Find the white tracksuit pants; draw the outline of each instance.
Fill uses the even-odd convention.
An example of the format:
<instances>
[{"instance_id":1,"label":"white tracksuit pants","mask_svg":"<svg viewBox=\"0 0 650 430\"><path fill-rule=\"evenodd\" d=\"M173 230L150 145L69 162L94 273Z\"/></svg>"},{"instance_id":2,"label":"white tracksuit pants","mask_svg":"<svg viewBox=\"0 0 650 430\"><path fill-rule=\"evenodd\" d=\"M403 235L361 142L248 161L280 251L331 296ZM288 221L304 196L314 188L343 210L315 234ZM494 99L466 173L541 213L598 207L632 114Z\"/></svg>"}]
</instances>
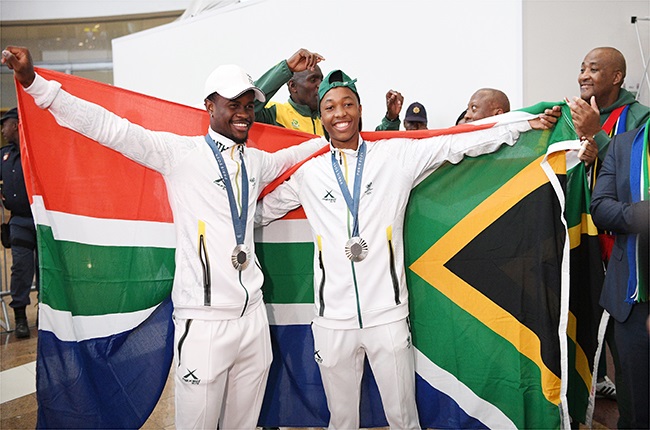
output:
<instances>
[{"instance_id":1,"label":"white tracksuit pants","mask_svg":"<svg viewBox=\"0 0 650 430\"><path fill-rule=\"evenodd\" d=\"M396 322L363 329L330 329L311 324L314 338L314 357L319 366L330 412L329 429L358 429L360 424L359 404L360 400L360 388L364 365L364 357L367 356L377 384L388 423L392 429L420 429L415 397L415 377L413 348L407 319Z\"/></svg>"},{"instance_id":2,"label":"white tracksuit pants","mask_svg":"<svg viewBox=\"0 0 650 430\"><path fill-rule=\"evenodd\" d=\"M269 328L265 305L261 303L253 312L238 319L214 321L175 319L175 391L176 429L217 429L217 424L221 430L232 429L256 429L272 357Z\"/></svg>"}]
</instances>

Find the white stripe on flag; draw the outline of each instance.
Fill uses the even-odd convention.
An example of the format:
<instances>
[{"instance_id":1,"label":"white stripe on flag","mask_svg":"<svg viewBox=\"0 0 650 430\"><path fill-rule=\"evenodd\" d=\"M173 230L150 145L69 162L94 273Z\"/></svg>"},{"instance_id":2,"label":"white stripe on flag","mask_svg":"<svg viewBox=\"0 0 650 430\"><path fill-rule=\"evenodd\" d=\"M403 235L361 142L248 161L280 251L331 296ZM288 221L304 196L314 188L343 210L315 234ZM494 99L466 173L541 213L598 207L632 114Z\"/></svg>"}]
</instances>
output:
<instances>
[{"instance_id":1,"label":"white stripe on flag","mask_svg":"<svg viewBox=\"0 0 650 430\"><path fill-rule=\"evenodd\" d=\"M266 304L269 324L273 325L310 325L315 316L315 305L311 303L306 304Z\"/></svg>"},{"instance_id":2,"label":"white stripe on flag","mask_svg":"<svg viewBox=\"0 0 650 430\"><path fill-rule=\"evenodd\" d=\"M144 310L126 313L122 313L108 314L96 316L72 316L71 312L55 310L46 304L40 302L39 307L39 330L48 331L52 332L59 340L75 342L97 338L101 338L118 334L133 329L139 325L144 321L157 309L158 305Z\"/></svg>"},{"instance_id":3,"label":"white stripe on flag","mask_svg":"<svg viewBox=\"0 0 650 430\"><path fill-rule=\"evenodd\" d=\"M53 211L48 210L45 206L42 196L33 196L32 210L36 224L52 227L54 238L58 240L101 246L128 246L170 248L175 248L175 232L173 223L96 218Z\"/></svg>"},{"instance_id":4,"label":"white stripe on flag","mask_svg":"<svg viewBox=\"0 0 650 430\"><path fill-rule=\"evenodd\" d=\"M484 118L476 121L471 122L471 125L479 125L495 123L494 124L495 127L507 124L526 121L535 119L539 116L522 111L511 111L506 113Z\"/></svg>"},{"instance_id":5,"label":"white stripe on flag","mask_svg":"<svg viewBox=\"0 0 650 430\"><path fill-rule=\"evenodd\" d=\"M500 410L494 405L477 396L473 391L466 386L453 375L435 364L421 352L416 347L415 352L415 368L417 373L428 383L436 389L444 393L453 399L465 413L475 418L491 429L516 429L515 424Z\"/></svg>"},{"instance_id":6,"label":"white stripe on flag","mask_svg":"<svg viewBox=\"0 0 650 430\"><path fill-rule=\"evenodd\" d=\"M254 229L254 239L256 242L273 243L291 243L298 242L309 243L313 242L310 225L306 219L295 219L285 220L281 219L270 223L266 226Z\"/></svg>"}]
</instances>

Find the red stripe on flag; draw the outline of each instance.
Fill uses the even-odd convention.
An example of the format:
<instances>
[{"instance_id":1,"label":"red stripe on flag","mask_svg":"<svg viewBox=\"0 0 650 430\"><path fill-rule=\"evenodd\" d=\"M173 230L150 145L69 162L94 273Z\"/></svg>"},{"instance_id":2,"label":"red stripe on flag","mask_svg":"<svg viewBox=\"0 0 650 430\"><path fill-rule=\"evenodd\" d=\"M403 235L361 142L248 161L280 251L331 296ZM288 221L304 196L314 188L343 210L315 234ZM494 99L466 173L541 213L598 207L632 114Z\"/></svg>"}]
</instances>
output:
<instances>
[{"instance_id":1,"label":"red stripe on flag","mask_svg":"<svg viewBox=\"0 0 650 430\"><path fill-rule=\"evenodd\" d=\"M166 187L162 175L138 164L118 153L57 124L49 112L38 108L31 97L16 82L21 120L21 146L27 187L30 195L42 195L48 210L93 217L166 222L173 222L172 214L168 203ZM60 82L65 90L74 95L97 104L134 123L150 129L192 136L205 134L209 126L209 119L205 111L82 78L49 70L37 68L37 72L44 78ZM284 128L255 123L250 132L248 146L272 152L306 141L317 136ZM389 138L420 138L473 131L494 126L490 124L478 126L464 124L456 127L434 130L365 132L361 134L365 140L372 141ZM264 189L263 196L286 180L305 160L292 168ZM298 211L288 217L305 218ZM326 147L311 157L328 152Z\"/></svg>"},{"instance_id":2,"label":"red stripe on flag","mask_svg":"<svg viewBox=\"0 0 650 430\"><path fill-rule=\"evenodd\" d=\"M173 220L167 197L166 187L162 175L130 160L119 153L57 124L50 113L37 107L32 99L17 82L21 123L21 146L28 194L43 196L46 208L50 210L93 217L168 222ZM209 119L205 111L74 76L44 69L36 68L37 72L46 79L59 81L65 90L74 95L97 104L132 122L152 130L166 131L183 135L203 135L208 131ZM313 135L256 123L251 130L249 145L271 152L299 143L314 137Z\"/></svg>"}]
</instances>

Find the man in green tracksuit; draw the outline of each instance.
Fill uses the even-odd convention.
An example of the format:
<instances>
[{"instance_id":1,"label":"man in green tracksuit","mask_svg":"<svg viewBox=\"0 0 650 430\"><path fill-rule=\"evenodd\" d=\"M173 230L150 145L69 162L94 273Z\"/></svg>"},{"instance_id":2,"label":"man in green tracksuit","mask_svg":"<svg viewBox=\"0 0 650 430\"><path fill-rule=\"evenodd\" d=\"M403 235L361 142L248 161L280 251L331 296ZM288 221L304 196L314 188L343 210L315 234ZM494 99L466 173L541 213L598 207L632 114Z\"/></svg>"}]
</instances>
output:
<instances>
[{"instance_id":1,"label":"man in green tracksuit","mask_svg":"<svg viewBox=\"0 0 650 430\"><path fill-rule=\"evenodd\" d=\"M312 53L304 49L300 49L288 59L282 61L263 74L254 84L266 94L266 100L270 100L284 84L287 84L290 96L286 103L280 103L272 101L266 104L259 102L255 103L255 121L301 131L321 136L326 136L318 111L318 88L323 78L322 71L318 65L300 72L295 72L295 66L304 58L318 57L318 62L325 59L318 54ZM391 90L386 93L387 114L376 128L377 131L390 130L399 130L400 124L399 115L403 102L403 96L398 92Z\"/></svg>"},{"instance_id":2,"label":"man in green tracksuit","mask_svg":"<svg viewBox=\"0 0 650 430\"><path fill-rule=\"evenodd\" d=\"M650 108L639 103L630 92L622 88L626 72L626 63L623 54L615 48L609 47L599 47L590 51L583 60L578 78L578 82L580 86L580 97L574 97L573 101L569 102L576 132L579 137L590 142L581 158L589 166L594 163L597 156L603 162L613 135L640 127L650 118Z\"/></svg>"},{"instance_id":3,"label":"man in green tracksuit","mask_svg":"<svg viewBox=\"0 0 650 430\"><path fill-rule=\"evenodd\" d=\"M579 157L590 170L590 188L594 189L600 168L608 151L611 139L617 135L644 125L650 117L650 108L639 103L631 93L622 87L626 73L626 63L623 54L613 47L598 47L587 53L581 65L578 81L580 88L580 96L568 101L577 135L584 142ZM619 408L618 428L628 428L632 413L628 406L630 402L627 387L623 386L621 374L627 370L621 367L610 326L607 330L606 339L613 356L618 387L614 385L607 375L607 367L603 352L600 357L597 374L596 395L604 397L617 398ZM599 235L602 259L606 267L613 249L615 236L605 231L599 230Z\"/></svg>"}]
</instances>

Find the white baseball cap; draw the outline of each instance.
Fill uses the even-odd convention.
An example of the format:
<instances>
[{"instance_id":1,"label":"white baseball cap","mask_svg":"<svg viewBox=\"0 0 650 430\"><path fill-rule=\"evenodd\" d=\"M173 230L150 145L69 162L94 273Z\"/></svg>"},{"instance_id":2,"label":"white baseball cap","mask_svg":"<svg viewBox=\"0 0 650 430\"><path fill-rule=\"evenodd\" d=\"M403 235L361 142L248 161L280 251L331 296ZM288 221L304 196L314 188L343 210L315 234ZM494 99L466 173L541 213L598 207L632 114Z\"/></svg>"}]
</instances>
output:
<instances>
[{"instance_id":1,"label":"white baseball cap","mask_svg":"<svg viewBox=\"0 0 650 430\"><path fill-rule=\"evenodd\" d=\"M205 83L204 92L204 98L206 98L215 92L225 98L232 100L251 90L255 91L255 98L261 102L265 102L265 95L260 89L256 87L251 77L240 67L236 65L221 65L210 74Z\"/></svg>"}]
</instances>

